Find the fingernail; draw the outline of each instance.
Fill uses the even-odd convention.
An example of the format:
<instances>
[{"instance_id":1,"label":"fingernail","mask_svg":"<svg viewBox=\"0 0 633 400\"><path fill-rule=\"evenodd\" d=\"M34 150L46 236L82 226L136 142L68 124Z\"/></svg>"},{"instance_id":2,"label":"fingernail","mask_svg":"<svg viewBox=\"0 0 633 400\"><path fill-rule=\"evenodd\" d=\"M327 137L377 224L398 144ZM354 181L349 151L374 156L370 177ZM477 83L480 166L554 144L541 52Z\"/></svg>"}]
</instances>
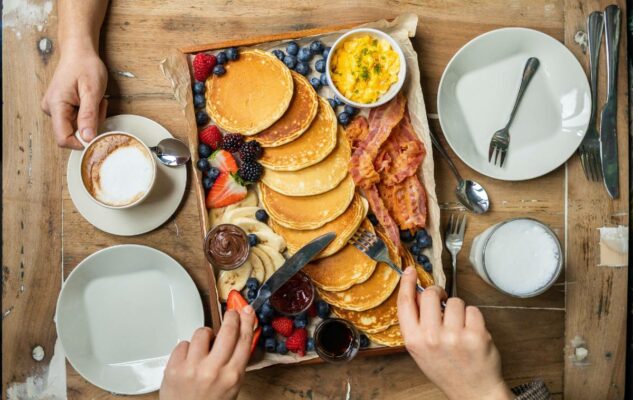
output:
<instances>
[{"instance_id":1,"label":"fingernail","mask_svg":"<svg viewBox=\"0 0 633 400\"><path fill-rule=\"evenodd\" d=\"M254 310L253 309L250 305L246 306L241 310L248 315L253 314Z\"/></svg>"},{"instance_id":2,"label":"fingernail","mask_svg":"<svg viewBox=\"0 0 633 400\"><path fill-rule=\"evenodd\" d=\"M410 266L405 269L404 273L408 275L411 275L415 273L415 271L413 267Z\"/></svg>"},{"instance_id":3,"label":"fingernail","mask_svg":"<svg viewBox=\"0 0 633 400\"><path fill-rule=\"evenodd\" d=\"M81 133L84 140L92 140L94 136L94 132L92 128L86 128L82 129Z\"/></svg>"}]
</instances>

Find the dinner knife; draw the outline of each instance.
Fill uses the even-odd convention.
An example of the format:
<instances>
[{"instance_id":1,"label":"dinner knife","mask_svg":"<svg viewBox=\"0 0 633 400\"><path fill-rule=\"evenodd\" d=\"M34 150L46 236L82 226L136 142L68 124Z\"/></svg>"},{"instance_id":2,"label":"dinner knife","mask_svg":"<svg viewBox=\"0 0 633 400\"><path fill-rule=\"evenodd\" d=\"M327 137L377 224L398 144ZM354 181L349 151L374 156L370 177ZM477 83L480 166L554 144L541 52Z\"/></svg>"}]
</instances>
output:
<instances>
[{"instance_id":1,"label":"dinner knife","mask_svg":"<svg viewBox=\"0 0 633 400\"><path fill-rule=\"evenodd\" d=\"M609 5L604 12L607 68L607 100L601 112L600 135L600 152L602 163L603 180L607 191L611 198L615 198L619 197L619 175L616 121L617 113L617 93L616 95L619 38L620 30L620 10L618 6L614 5Z\"/></svg>"},{"instance_id":2,"label":"dinner knife","mask_svg":"<svg viewBox=\"0 0 633 400\"><path fill-rule=\"evenodd\" d=\"M335 232L329 232L313 240L304 246L285 262L278 270L274 272L266 282L262 284L255 299L251 305L256 312L266 301L274 293L288 281L292 277L333 241L336 236Z\"/></svg>"}]
</instances>

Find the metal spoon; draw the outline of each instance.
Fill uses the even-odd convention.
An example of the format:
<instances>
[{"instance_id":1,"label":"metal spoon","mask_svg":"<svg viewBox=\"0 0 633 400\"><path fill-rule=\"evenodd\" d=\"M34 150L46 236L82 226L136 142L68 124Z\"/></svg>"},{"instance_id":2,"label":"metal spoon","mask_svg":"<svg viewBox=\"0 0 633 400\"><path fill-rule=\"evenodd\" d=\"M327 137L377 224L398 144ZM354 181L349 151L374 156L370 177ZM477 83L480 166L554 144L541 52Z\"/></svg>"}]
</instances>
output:
<instances>
[{"instance_id":1,"label":"metal spoon","mask_svg":"<svg viewBox=\"0 0 633 400\"><path fill-rule=\"evenodd\" d=\"M464 180L457 170L447 153L433 133L431 133L431 137L433 144L442 156L447 162L452 172L458 181L458 184L455 190L456 196L460 204L461 204L470 211L476 214L482 214L488 211L490 203L488 195L484 188L477 182L470 180Z\"/></svg>"},{"instance_id":2,"label":"metal spoon","mask_svg":"<svg viewBox=\"0 0 633 400\"><path fill-rule=\"evenodd\" d=\"M162 139L156 146L150 148L151 151L156 154L159 161L163 164L171 167L178 166L185 164L190 160L191 154L187 145L178 139L172 138Z\"/></svg>"}]
</instances>

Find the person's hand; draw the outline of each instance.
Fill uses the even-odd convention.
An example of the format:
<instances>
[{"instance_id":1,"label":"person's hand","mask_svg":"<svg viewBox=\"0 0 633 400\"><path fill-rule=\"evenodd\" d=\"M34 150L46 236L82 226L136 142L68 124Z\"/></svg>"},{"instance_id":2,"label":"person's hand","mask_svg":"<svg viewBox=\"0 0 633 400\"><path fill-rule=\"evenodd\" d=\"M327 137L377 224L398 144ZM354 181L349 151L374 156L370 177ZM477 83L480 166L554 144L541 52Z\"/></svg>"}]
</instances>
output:
<instances>
[{"instance_id":1,"label":"person's hand","mask_svg":"<svg viewBox=\"0 0 633 400\"><path fill-rule=\"evenodd\" d=\"M107 82L107 71L105 65L93 49L81 49L77 47L70 50L64 50L56 69L53 78L41 103L42 110L52 117L53 128L56 141L60 147L76 149L83 149L82 144L73 136L77 129L85 141L90 141L95 137L98 125L105 117L108 102L104 98Z\"/></svg>"},{"instance_id":2,"label":"person's hand","mask_svg":"<svg viewBox=\"0 0 633 400\"><path fill-rule=\"evenodd\" d=\"M401 330L407 349L421 370L451 399L512 399L513 397L502 377L500 356L485 325L485 321L479 309L473 306L466 307L460 298L448 298L443 316L441 309L441 300L447 296L441 288L434 286L429 287L419 295L415 288L417 275L414 269L409 266L402 277L398 299L398 314Z\"/></svg>"},{"instance_id":3,"label":"person's hand","mask_svg":"<svg viewBox=\"0 0 633 400\"><path fill-rule=\"evenodd\" d=\"M234 399L238 394L248 361L249 361L255 321L255 314L251 306L246 306L239 312L229 309L225 314L222 326L212 346L213 332L210 328L199 328L194 334L190 343L185 341L178 344L173 351L167 364L159 396L161 400L203 400Z\"/></svg>"}]
</instances>

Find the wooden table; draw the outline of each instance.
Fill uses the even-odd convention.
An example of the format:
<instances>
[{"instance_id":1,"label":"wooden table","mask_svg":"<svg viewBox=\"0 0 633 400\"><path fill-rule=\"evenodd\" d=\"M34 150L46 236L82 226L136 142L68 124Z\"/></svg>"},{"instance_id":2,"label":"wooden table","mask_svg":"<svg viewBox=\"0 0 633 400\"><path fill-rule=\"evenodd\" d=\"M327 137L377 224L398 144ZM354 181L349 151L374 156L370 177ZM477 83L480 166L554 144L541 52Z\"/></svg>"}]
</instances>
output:
<instances>
[{"instance_id":1,"label":"wooden table","mask_svg":"<svg viewBox=\"0 0 633 400\"><path fill-rule=\"evenodd\" d=\"M515 216L530 216L549 224L565 244L567 259L565 274L549 292L533 299L523 300L506 297L487 286L472 270L468 262L469 245L460 252L459 291L467 303L480 306L503 357L504 375L511 386L542 376L556 398L585 399L624 398L624 382L627 268L597 267L598 234L596 228L620 223L628 225L628 134L625 18L621 35L618 125L622 198L611 202L600 184L586 182L577 156L549 175L529 182L501 182L479 176L455 158L458 168L486 186L492 198L492 213L471 219L466 242L491 224ZM187 268L206 300L206 268L200 248L199 219L191 185L176 216L154 232L134 238L116 237L96 230L78 214L69 196L65 176L68 151L55 148L50 121L39 109L39 102L54 71L58 57L56 8L47 17L46 1L34 0L20 7L36 7L44 16L35 25L25 10L11 11L23 15L6 24L11 15L5 15L3 57L3 275L2 309L3 313L3 399L7 386L43 372L52 355L56 336L53 315L61 282L82 259L96 250L118 243L142 243L169 253ZM158 121L178 137L185 138L185 121L158 66L171 49L186 45L321 26L389 18L408 11L420 15L414 46L419 54L423 90L433 131L440 133L435 102L441 73L452 55L469 40L486 31L505 26L522 26L541 30L564 42L585 66L588 61L576 32L584 31L587 14L612 2L604 0L497 0L466 2L456 0L398 1L295 1L271 0L256 7L256 2L226 1L208 5L199 1L112 0L103 30L102 53L110 73L110 114L129 113L144 115ZM408 354L358 359L348 364L275 367L248 374L240 398L317 398L383 399L444 398L418 370ZM459 209L451 192L455 183L444 162L438 159L436 177L444 218ZM109 398L113 396L87 383L67 363L68 397L74 399ZM590 354L584 362L572 362L573 341L577 336L585 341ZM32 349L41 344L46 354L40 363L31 358ZM48 50L44 38L53 44Z\"/></svg>"}]
</instances>

